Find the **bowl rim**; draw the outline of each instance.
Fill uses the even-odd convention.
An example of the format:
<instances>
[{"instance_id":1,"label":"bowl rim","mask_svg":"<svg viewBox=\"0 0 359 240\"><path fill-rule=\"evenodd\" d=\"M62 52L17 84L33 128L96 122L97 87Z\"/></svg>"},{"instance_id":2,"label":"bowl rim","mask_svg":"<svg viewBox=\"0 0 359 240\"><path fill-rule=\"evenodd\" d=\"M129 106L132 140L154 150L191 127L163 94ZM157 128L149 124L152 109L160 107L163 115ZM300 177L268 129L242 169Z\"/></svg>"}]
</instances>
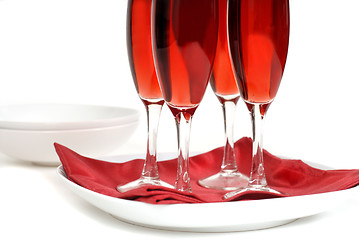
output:
<instances>
[{"instance_id":1,"label":"bowl rim","mask_svg":"<svg viewBox=\"0 0 359 240\"><path fill-rule=\"evenodd\" d=\"M103 127L85 128L72 129L48 130L20 129L12 129L0 128L0 133L17 133L36 134L47 134L66 133L75 133L79 132L98 131L109 130L114 129L131 127L139 125L139 121L134 121L129 123L119 125L107 126Z\"/></svg>"},{"instance_id":2,"label":"bowl rim","mask_svg":"<svg viewBox=\"0 0 359 240\"><path fill-rule=\"evenodd\" d=\"M0 129L19 130L48 131L71 130L82 129L101 128L119 125L125 125L129 123L136 122L139 120L140 112L136 109L127 107L108 105L82 104L62 103L22 103L18 104L14 104L0 105ZM33 107L39 109L43 108L44 109L53 107L62 110L68 108L73 110L74 108L83 109L88 111L92 108L95 110L106 109L126 112L126 115L117 116L113 116L102 118L86 120L85 119L65 121L51 121L29 120L24 119L16 120L8 120L2 117L6 111L11 111L12 109L19 108L28 108Z\"/></svg>"}]
</instances>

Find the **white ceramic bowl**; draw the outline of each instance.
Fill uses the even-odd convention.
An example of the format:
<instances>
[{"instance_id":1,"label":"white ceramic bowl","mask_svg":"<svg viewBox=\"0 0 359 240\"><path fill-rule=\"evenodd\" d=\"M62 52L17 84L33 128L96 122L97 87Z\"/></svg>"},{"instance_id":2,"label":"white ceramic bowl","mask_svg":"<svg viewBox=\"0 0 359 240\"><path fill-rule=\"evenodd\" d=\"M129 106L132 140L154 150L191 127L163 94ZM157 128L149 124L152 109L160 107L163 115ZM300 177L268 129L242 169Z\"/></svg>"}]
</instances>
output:
<instances>
[{"instance_id":1,"label":"white ceramic bowl","mask_svg":"<svg viewBox=\"0 0 359 240\"><path fill-rule=\"evenodd\" d=\"M30 108L16 104L15 108L6 107L7 111L0 107L0 119L7 121L0 121L0 152L17 159L28 161L43 165L59 165L59 159L53 146L54 142L64 145L84 155L92 157L97 157L104 156L115 150L130 138L138 125L139 119L139 115L138 111L132 109L101 106L77 105L54 105L54 109L49 105L26 105ZM29 109L35 109L34 113ZM61 119L56 117L61 115ZM6 112L11 114L5 115Z\"/></svg>"},{"instance_id":2,"label":"white ceramic bowl","mask_svg":"<svg viewBox=\"0 0 359 240\"><path fill-rule=\"evenodd\" d=\"M73 104L18 104L14 105L0 106L0 128L22 130L69 130L107 127L112 126L116 126L133 122L138 120L139 112L133 109L110 106L87 105Z\"/></svg>"}]
</instances>

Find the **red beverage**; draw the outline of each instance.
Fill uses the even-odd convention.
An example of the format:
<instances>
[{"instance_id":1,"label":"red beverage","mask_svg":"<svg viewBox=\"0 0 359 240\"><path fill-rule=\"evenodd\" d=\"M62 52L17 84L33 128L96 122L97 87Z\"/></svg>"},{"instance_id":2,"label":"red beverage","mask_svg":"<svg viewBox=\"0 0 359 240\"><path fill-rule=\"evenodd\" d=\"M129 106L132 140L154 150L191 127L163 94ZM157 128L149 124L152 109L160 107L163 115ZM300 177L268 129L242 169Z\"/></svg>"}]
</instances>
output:
<instances>
[{"instance_id":1,"label":"red beverage","mask_svg":"<svg viewBox=\"0 0 359 240\"><path fill-rule=\"evenodd\" d=\"M227 98L231 96L236 97L239 93L237 85L237 81L233 70L229 50L228 36L227 25L227 0L219 0L219 16L218 37L217 48L214 62L212 75L210 79L210 83L213 90L221 102L227 95Z\"/></svg>"},{"instance_id":2,"label":"red beverage","mask_svg":"<svg viewBox=\"0 0 359 240\"><path fill-rule=\"evenodd\" d=\"M218 0L155 0L156 4L154 10L154 34L155 38L153 44L157 66L157 72L162 91L166 102L171 106L182 109L196 108L202 99L209 79L216 50L218 25Z\"/></svg>"},{"instance_id":3,"label":"red beverage","mask_svg":"<svg viewBox=\"0 0 359 240\"><path fill-rule=\"evenodd\" d=\"M289 39L289 0L240 0L236 1L230 0L229 13L230 44L234 68L238 75L239 79L238 83L243 99L248 102L255 103L268 103L272 101L278 90L283 73L287 55Z\"/></svg>"},{"instance_id":4,"label":"red beverage","mask_svg":"<svg viewBox=\"0 0 359 240\"><path fill-rule=\"evenodd\" d=\"M129 0L128 4L127 25L127 41L129 61L135 85L138 93L142 99L151 100L162 99L162 94L158 82L153 59L151 32L151 10L152 0Z\"/></svg>"}]
</instances>

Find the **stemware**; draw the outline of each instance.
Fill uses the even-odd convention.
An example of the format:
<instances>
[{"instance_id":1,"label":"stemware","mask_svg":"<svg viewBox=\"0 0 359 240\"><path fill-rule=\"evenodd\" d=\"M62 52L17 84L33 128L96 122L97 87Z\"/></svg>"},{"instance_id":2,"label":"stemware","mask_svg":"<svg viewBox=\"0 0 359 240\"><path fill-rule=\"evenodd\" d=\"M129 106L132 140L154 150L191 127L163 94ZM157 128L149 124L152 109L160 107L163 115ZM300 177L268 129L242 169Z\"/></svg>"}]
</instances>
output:
<instances>
[{"instance_id":1,"label":"stemware","mask_svg":"<svg viewBox=\"0 0 359 240\"><path fill-rule=\"evenodd\" d=\"M233 190L245 186L248 181L248 177L239 172L237 166L234 151L233 131L234 127L234 120L236 107L239 97L239 92L235 75L233 71L229 50L228 35L227 24L228 26L227 0L219 0L219 15L218 38L216 54L213 67L213 71L210 80L210 84L222 107L224 119L224 124L225 140L223 158L220 171L213 175L199 180L199 184L204 187L209 188L223 190Z\"/></svg>"},{"instance_id":2,"label":"stemware","mask_svg":"<svg viewBox=\"0 0 359 240\"><path fill-rule=\"evenodd\" d=\"M153 47L157 74L163 96L175 119L177 128L178 140L178 163L177 176L175 187L178 191L191 192L190 178L188 170L189 160L189 143L192 118L194 113L202 99L205 92L212 69L216 49L218 25L218 4L217 0L154 0L153 5Z\"/></svg>"},{"instance_id":3,"label":"stemware","mask_svg":"<svg viewBox=\"0 0 359 240\"><path fill-rule=\"evenodd\" d=\"M152 0L128 0L127 23L127 45L129 61L133 78L137 92L146 109L147 117L147 126L148 130L147 137L147 151L143 169L140 178L132 182L117 187L118 191L123 192L145 185L158 185L168 187L173 187L160 179L157 166L157 133L162 107L164 102L158 82L154 64L153 57L151 34L151 10Z\"/></svg>"},{"instance_id":4,"label":"stemware","mask_svg":"<svg viewBox=\"0 0 359 240\"><path fill-rule=\"evenodd\" d=\"M265 116L269 106L275 97L279 87L285 66L288 49L289 39L289 0L229 0L229 41L233 64L236 73L242 99L244 100L250 112L252 124L253 135L252 158L252 164L251 173L248 186L244 188L225 194L226 199L244 191L251 190L273 192L279 192L269 187L266 180L263 159L263 124Z\"/></svg>"}]
</instances>

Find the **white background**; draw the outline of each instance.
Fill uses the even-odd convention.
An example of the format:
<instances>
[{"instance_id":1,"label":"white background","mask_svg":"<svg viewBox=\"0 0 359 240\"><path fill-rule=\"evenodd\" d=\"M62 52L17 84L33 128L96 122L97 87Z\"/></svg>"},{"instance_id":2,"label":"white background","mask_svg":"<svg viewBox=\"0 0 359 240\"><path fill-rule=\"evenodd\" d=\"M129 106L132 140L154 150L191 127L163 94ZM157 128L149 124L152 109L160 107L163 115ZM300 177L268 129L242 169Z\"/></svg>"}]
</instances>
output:
<instances>
[{"instance_id":1,"label":"white background","mask_svg":"<svg viewBox=\"0 0 359 240\"><path fill-rule=\"evenodd\" d=\"M0 0L0 104L51 102L124 106L138 109L142 113L140 125L131 139L112 154L139 153L145 151L146 122L144 108L135 91L128 64L125 36L126 0ZM324 164L336 168L359 168L359 158L357 154L359 129L357 114L358 109L359 53L359 0L291 0L291 28L289 52L285 71L279 92L268 112L264 140L265 148L272 153ZM118 221L74 195L59 181L54 167L43 167L30 164L1 155L0 160L0 239L24 239L29 237L39 239L57 239L74 236L83 239L136 239L140 238L155 239L181 238L191 239L227 239L275 237L282 238L290 236L300 237L319 236L338 236L355 234L359 209L359 195L345 205L323 214L303 219L282 227L259 231L236 233L211 234L180 233L142 228ZM209 88L194 117L192 130L191 151L209 150L221 145L223 141L222 113L219 102ZM166 106L162 115L158 143L160 152L176 151L176 135L174 121ZM243 136L250 136L249 114L241 100L238 105L235 135L237 139Z\"/></svg>"}]
</instances>

